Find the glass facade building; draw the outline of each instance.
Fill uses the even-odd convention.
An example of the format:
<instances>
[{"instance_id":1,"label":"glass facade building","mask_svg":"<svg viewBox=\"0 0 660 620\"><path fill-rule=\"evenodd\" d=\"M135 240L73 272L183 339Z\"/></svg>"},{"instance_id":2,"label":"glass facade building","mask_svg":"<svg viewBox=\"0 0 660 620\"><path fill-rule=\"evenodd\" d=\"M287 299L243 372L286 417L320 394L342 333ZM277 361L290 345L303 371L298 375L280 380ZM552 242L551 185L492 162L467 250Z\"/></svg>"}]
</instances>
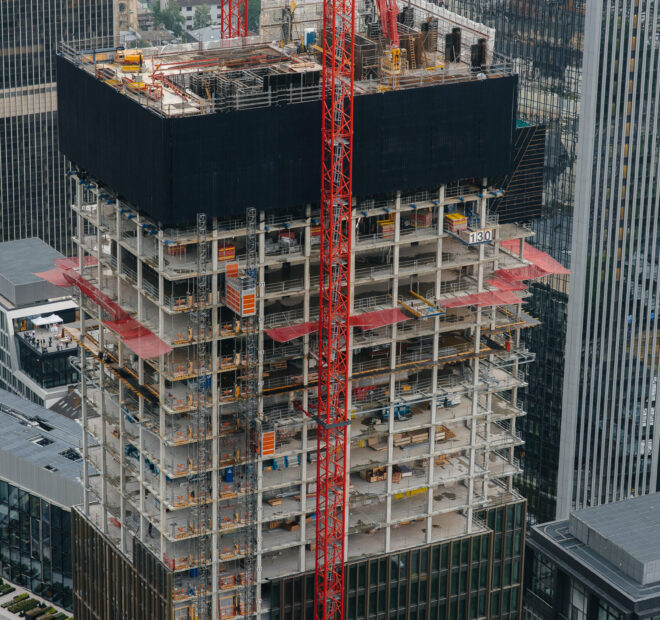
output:
<instances>
[{"instance_id":1,"label":"glass facade building","mask_svg":"<svg viewBox=\"0 0 660 620\"><path fill-rule=\"evenodd\" d=\"M0 479L0 576L13 582L66 609L72 609L71 517L71 512Z\"/></svg>"},{"instance_id":2,"label":"glass facade building","mask_svg":"<svg viewBox=\"0 0 660 620\"><path fill-rule=\"evenodd\" d=\"M522 619L530 620L660 620L660 535L657 524L657 516L660 509L660 494L649 495L572 512L568 519L535 526L530 530L526 547L524 586L525 600Z\"/></svg>"},{"instance_id":3,"label":"glass facade building","mask_svg":"<svg viewBox=\"0 0 660 620\"><path fill-rule=\"evenodd\" d=\"M136 538L132 539L132 562L93 524L75 508L71 514L73 536L74 602L75 620L104 620L108 618L126 618L144 620L156 620L173 618L173 608L171 595L173 576L171 571L161 562Z\"/></svg>"},{"instance_id":4,"label":"glass facade building","mask_svg":"<svg viewBox=\"0 0 660 620\"><path fill-rule=\"evenodd\" d=\"M573 244L573 271L568 316L567 359L559 479L558 517L566 517L570 509L597 505L655 491L658 487L658 457L660 436L654 429L659 352L656 323L660 302L658 284L660 195L657 188L660 181L660 8L654 0L628 2L589 0L586 17L584 75L575 203L583 207L576 213Z\"/></svg>"},{"instance_id":5,"label":"glass facade building","mask_svg":"<svg viewBox=\"0 0 660 620\"><path fill-rule=\"evenodd\" d=\"M488 510L480 515L487 527L486 532L387 555L376 556L348 563L346 567L345 620L445 620L484 618L513 620L519 618L522 593L523 543L525 536L525 503L520 501ZM313 620L314 573L305 573L275 581L270 586L271 620Z\"/></svg>"},{"instance_id":6,"label":"glass facade building","mask_svg":"<svg viewBox=\"0 0 660 620\"><path fill-rule=\"evenodd\" d=\"M62 296L63 290L52 285L35 274L52 269L55 260L64 258L61 254L38 238L32 238L0 243L0 389L11 391L31 401L48 408L67 394L68 387L77 381L77 375L68 361L77 353L77 344L63 332L64 325L78 321L77 303L69 296ZM44 322L45 317L57 317L55 322Z\"/></svg>"},{"instance_id":7,"label":"glass facade building","mask_svg":"<svg viewBox=\"0 0 660 620\"><path fill-rule=\"evenodd\" d=\"M0 576L63 608L72 609L72 575L71 507L82 500L82 452L79 426L71 419L43 408L14 394L0 390L0 427L3 431L0 446Z\"/></svg>"},{"instance_id":8,"label":"glass facade building","mask_svg":"<svg viewBox=\"0 0 660 620\"><path fill-rule=\"evenodd\" d=\"M545 172L542 216L529 223L536 233L531 243L572 269L571 250L578 136L578 122L582 65L582 49L586 1L582 0L449 0L444 4L450 9L496 29L495 50L513 59L519 78L518 116L525 121L546 126ZM528 500L528 512L532 521L546 521L555 517L564 370L564 352L567 324L568 276L552 276L532 285L533 294L525 309L540 320L542 325L526 335L526 346L536 354L536 363L526 367L528 387L523 396L527 415L517 422L526 444L517 449L523 471L516 485Z\"/></svg>"},{"instance_id":9,"label":"glass facade building","mask_svg":"<svg viewBox=\"0 0 660 620\"><path fill-rule=\"evenodd\" d=\"M63 39L105 36L113 33L113 0L4 0L0 5L0 202L2 209L0 220L0 241L38 236L68 256L72 249L71 235L70 190L65 174L67 164L58 147L55 81L55 55L57 44Z\"/></svg>"}]
</instances>

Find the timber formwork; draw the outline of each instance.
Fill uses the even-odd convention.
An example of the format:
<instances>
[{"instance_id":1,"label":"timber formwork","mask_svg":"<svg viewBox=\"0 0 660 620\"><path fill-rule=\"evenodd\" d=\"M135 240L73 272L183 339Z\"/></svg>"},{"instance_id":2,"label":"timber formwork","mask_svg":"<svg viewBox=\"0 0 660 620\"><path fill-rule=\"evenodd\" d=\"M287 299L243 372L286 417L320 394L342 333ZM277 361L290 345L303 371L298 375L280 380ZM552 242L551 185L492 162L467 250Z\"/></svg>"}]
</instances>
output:
<instances>
[{"instance_id":1,"label":"timber formwork","mask_svg":"<svg viewBox=\"0 0 660 620\"><path fill-rule=\"evenodd\" d=\"M171 347L172 352L155 359L140 359L105 325L102 307L82 296L86 319L69 333L79 342L83 427L99 444L85 443L85 501L81 512L130 559L136 537L171 573L173 618L190 620L200 599L206 600L215 619L265 614L270 601L260 593L265 581L314 569L316 422L302 412L314 412L316 393L319 248L319 215L310 210L292 216L259 212L256 228L257 270L256 319L258 350L256 401L262 434L258 455L246 455L243 391L246 373L245 320L227 306L227 269L246 268L246 220L209 220L206 236L208 294L196 300L200 241L197 229L164 229L119 201L110 199L90 181L79 189L76 204L77 242L82 275ZM519 303L448 308L442 301L490 291L493 272L529 264L510 247L522 248L531 231L515 224L499 224L488 208L501 192L482 181L442 186L436 191L353 205L350 316L364 319L351 328L349 404L347 559L381 554L487 530L475 513L516 497L511 480L521 471L513 449L522 443L516 428L516 418L525 414L518 404L518 391L524 384L520 366L534 359L520 344L520 330L538 323L522 309L525 291L517 291ZM243 528L251 527L242 495L250 475L256 482L256 583L245 573ZM444 228L446 214L466 215L468 231L450 232ZM200 335L194 314L202 308L209 313L207 336ZM469 231L490 231L491 241L470 244ZM294 338L284 329L310 324L304 335ZM196 368L200 343L207 348L205 368ZM209 400L200 404L199 381L205 382ZM201 536L208 541L206 554L194 542ZM200 565L209 566L208 579L199 580ZM247 599L257 601L254 609L245 608ZM206 463L195 462L198 454L206 454ZM203 425L195 417L209 416Z\"/></svg>"}]
</instances>

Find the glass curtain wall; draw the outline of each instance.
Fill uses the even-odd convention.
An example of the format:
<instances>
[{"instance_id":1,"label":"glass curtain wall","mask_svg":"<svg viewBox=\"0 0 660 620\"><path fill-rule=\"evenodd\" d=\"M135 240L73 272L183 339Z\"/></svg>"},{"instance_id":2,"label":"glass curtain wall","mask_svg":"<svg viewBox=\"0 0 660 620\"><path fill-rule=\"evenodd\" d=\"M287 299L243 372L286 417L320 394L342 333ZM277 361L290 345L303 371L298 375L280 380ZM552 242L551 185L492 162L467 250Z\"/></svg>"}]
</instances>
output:
<instances>
[{"instance_id":1,"label":"glass curtain wall","mask_svg":"<svg viewBox=\"0 0 660 620\"><path fill-rule=\"evenodd\" d=\"M72 608L71 518L69 512L4 481L0 481L0 576L9 580L34 592L45 599L67 609Z\"/></svg>"},{"instance_id":2,"label":"glass curtain wall","mask_svg":"<svg viewBox=\"0 0 660 620\"><path fill-rule=\"evenodd\" d=\"M65 175L67 165L58 148L56 98L55 54L58 43L62 40L106 36L113 33L113 0L1 0L0 5L0 206L0 241L37 236L68 256L72 252L71 233L70 187Z\"/></svg>"},{"instance_id":3,"label":"glass curtain wall","mask_svg":"<svg viewBox=\"0 0 660 620\"><path fill-rule=\"evenodd\" d=\"M582 0L448 0L445 4L449 9L496 29L496 51L511 58L519 75L518 116L531 124L544 123L547 128L543 206L543 216L530 223L536 234L531 242L572 270L571 249L575 186L583 38L586 2ZM517 481L518 488L528 500L528 512L531 522L555 519L560 438L569 280L567 276L554 276L531 286L534 294L525 309L541 320L541 326L524 334L527 348L536 354L536 363L526 366L528 388L522 395L522 405L528 414L517 422L526 444L517 451L524 472Z\"/></svg>"},{"instance_id":4,"label":"glass curtain wall","mask_svg":"<svg viewBox=\"0 0 660 620\"><path fill-rule=\"evenodd\" d=\"M660 197L657 189L660 179L660 8L655 0L589 0L585 32L585 66L581 110L580 147L576 201L587 208L575 221L573 289L569 303L566 367L580 371L566 374L562 448L559 470L559 517L566 518L570 510L619 500L658 490L659 436L654 430L659 347L656 322L660 306L660 293L658 289Z\"/></svg>"}]
</instances>

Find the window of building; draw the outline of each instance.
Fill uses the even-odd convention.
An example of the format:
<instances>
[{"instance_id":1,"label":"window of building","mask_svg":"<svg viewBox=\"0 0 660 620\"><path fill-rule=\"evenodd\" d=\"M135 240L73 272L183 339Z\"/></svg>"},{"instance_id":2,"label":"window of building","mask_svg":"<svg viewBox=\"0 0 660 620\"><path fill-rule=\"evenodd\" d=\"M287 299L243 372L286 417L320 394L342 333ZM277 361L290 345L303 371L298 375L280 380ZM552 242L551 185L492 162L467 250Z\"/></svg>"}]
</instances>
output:
<instances>
[{"instance_id":1,"label":"window of building","mask_svg":"<svg viewBox=\"0 0 660 620\"><path fill-rule=\"evenodd\" d=\"M70 513L59 508L4 481L0 481L0 576L15 582L47 599L70 610L72 603L71 577L72 579Z\"/></svg>"},{"instance_id":2,"label":"window of building","mask_svg":"<svg viewBox=\"0 0 660 620\"><path fill-rule=\"evenodd\" d=\"M588 598L586 590L582 585L572 580L569 605L569 620L586 620L587 616Z\"/></svg>"},{"instance_id":3,"label":"window of building","mask_svg":"<svg viewBox=\"0 0 660 620\"><path fill-rule=\"evenodd\" d=\"M533 557L531 590L548 603L552 604L554 600L555 565L547 558L539 554L535 553Z\"/></svg>"},{"instance_id":4,"label":"window of building","mask_svg":"<svg viewBox=\"0 0 660 620\"><path fill-rule=\"evenodd\" d=\"M523 607L523 620L542 620L544 619L533 610L527 607Z\"/></svg>"},{"instance_id":5,"label":"window of building","mask_svg":"<svg viewBox=\"0 0 660 620\"><path fill-rule=\"evenodd\" d=\"M605 601L599 598L598 605L598 620L623 620L623 615L617 609L609 604Z\"/></svg>"},{"instance_id":6,"label":"window of building","mask_svg":"<svg viewBox=\"0 0 660 620\"><path fill-rule=\"evenodd\" d=\"M62 456L74 462L78 462L82 461L82 457L80 453L76 449L72 448L69 448L59 453Z\"/></svg>"},{"instance_id":7,"label":"window of building","mask_svg":"<svg viewBox=\"0 0 660 620\"><path fill-rule=\"evenodd\" d=\"M71 350L48 353L40 351L22 338L16 337L18 346L21 369L41 386L48 389L77 382L77 374L74 368L69 364L69 358L75 351Z\"/></svg>"},{"instance_id":8,"label":"window of building","mask_svg":"<svg viewBox=\"0 0 660 620\"><path fill-rule=\"evenodd\" d=\"M54 442L46 437L40 436L32 440L32 444L33 443L40 446L45 447L52 444Z\"/></svg>"}]
</instances>

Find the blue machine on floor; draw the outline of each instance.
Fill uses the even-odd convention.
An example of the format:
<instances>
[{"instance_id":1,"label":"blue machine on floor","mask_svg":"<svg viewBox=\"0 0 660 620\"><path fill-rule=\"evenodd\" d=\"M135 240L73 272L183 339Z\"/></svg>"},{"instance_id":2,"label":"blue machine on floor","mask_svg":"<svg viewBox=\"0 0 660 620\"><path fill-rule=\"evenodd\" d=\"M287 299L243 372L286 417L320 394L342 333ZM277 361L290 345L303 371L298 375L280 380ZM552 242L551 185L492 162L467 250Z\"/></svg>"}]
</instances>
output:
<instances>
[{"instance_id":1,"label":"blue machine on floor","mask_svg":"<svg viewBox=\"0 0 660 620\"><path fill-rule=\"evenodd\" d=\"M409 405L402 404L398 404L394 406L394 417L395 421L400 420L407 420L412 418L411 410ZM382 422L388 421L389 417L389 406L384 406L379 413L379 417Z\"/></svg>"}]
</instances>

